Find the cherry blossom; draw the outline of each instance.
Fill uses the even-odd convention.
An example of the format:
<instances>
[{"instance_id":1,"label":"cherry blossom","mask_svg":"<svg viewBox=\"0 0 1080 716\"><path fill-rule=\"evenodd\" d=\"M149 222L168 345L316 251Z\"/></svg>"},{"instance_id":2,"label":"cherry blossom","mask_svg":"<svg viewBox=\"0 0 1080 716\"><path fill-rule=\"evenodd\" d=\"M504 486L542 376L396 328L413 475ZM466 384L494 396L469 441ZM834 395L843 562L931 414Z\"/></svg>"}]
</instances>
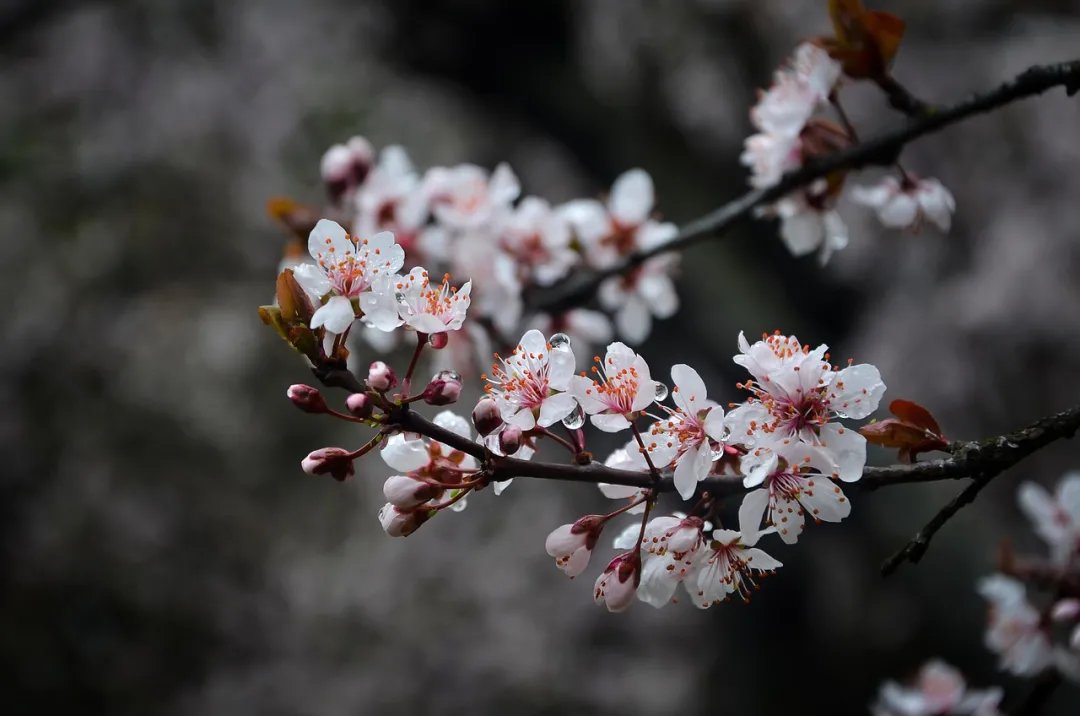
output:
<instances>
[{"instance_id":1,"label":"cherry blossom","mask_svg":"<svg viewBox=\"0 0 1080 716\"><path fill-rule=\"evenodd\" d=\"M796 337L773 334L751 345L740 332L739 341L740 352L733 360L748 370L755 379L745 385L755 396L727 415L733 441L751 447L791 438L822 448L839 469L839 479L850 482L860 478L866 460L866 440L856 431L843 427L835 418L864 419L876 410L885 388L877 368L868 364L851 365L841 370L834 370L825 358L827 346L822 345L813 350L800 345Z\"/></svg>"},{"instance_id":2,"label":"cherry blossom","mask_svg":"<svg viewBox=\"0 0 1080 716\"><path fill-rule=\"evenodd\" d=\"M851 193L852 200L874 209L881 223L888 228L907 229L918 231L927 220L943 232L949 231L956 202L951 193L937 179L924 179L908 176L901 180L887 175L876 185L868 187L855 187Z\"/></svg>"},{"instance_id":3,"label":"cherry blossom","mask_svg":"<svg viewBox=\"0 0 1080 716\"><path fill-rule=\"evenodd\" d=\"M673 269L678 265L679 257L673 254L664 254L650 259L619 276L608 279L601 284L598 294L599 302L605 309L614 312L616 326L620 335L632 344L640 344L647 338L651 330L653 317L660 319L670 318L678 311L679 301L671 275ZM674 225L661 225L671 227L670 236L675 236Z\"/></svg>"},{"instance_id":4,"label":"cherry blossom","mask_svg":"<svg viewBox=\"0 0 1080 716\"><path fill-rule=\"evenodd\" d=\"M355 228L360 235L366 235L385 230L393 231L399 243L410 251L414 249L417 236L428 215L427 197L420 189L420 180L405 150L399 146L393 145L383 148L379 155L379 160L357 193Z\"/></svg>"},{"instance_id":5,"label":"cherry blossom","mask_svg":"<svg viewBox=\"0 0 1080 716\"><path fill-rule=\"evenodd\" d=\"M750 537L739 531L721 529L713 531L712 538L701 552L695 572L686 578L684 585L696 607L704 609L724 601L731 595L736 595L745 601L749 600L751 591L757 587L755 577L766 573L770 573L782 566L780 562L755 546L759 538L773 530L763 530Z\"/></svg>"},{"instance_id":6,"label":"cherry blossom","mask_svg":"<svg viewBox=\"0 0 1080 716\"><path fill-rule=\"evenodd\" d=\"M903 686L894 681L887 681L882 685L877 702L871 708L873 716L940 716L955 715L996 716L1003 693L1000 688L981 690L968 689L960 672L943 661L935 659L928 662L921 667L912 685Z\"/></svg>"},{"instance_id":7,"label":"cherry blossom","mask_svg":"<svg viewBox=\"0 0 1080 716\"><path fill-rule=\"evenodd\" d=\"M774 205L773 212L780 220L780 237L793 256L802 256L818 252L818 262L823 266L828 262L834 252L846 248L848 241L847 227L840 215L822 199L823 205L819 206L806 200L802 195L796 195L781 200Z\"/></svg>"},{"instance_id":8,"label":"cherry blossom","mask_svg":"<svg viewBox=\"0 0 1080 716\"><path fill-rule=\"evenodd\" d=\"M583 374L574 376L571 380L571 392L589 416L593 425L604 432L618 432L631 426L630 418L653 402L655 395L655 387L650 376L649 368L644 359L623 343L615 342L609 345L603 362L597 356L592 371L599 377L599 381L588 378Z\"/></svg>"},{"instance_id":9,"label":"cherry blossom","mask_svg":"<svg viewBox=\"0 0 1080 716\"><path fill-rule=\"evenodd\" d=\"M309 235L308 250L315 263L301 263L294 268L295 278L306 291L319 298L331 293L331 298L316 310L311 320L311 328L323 326L333 334L342 334L356 318L351 301L368 292L378 279L393 275L404 264L404 250L395 242L393 234L386 232L377 233L369 239L353 240L338 223L322 218Z\"/></svg>"},{"instance_id":10,"label":"cherry blossom","mask_svg":"<svg viewBox=\"0 0 1080 716\"><path fill-rule=\"evenodd\" d=\"M549 286L565 276L571 268L580 262L580 255L571 248L571 229L566 217L555 211L546 200L531 196L523 198L513 212L506 217L499 228L502 249L513 257L535 283L541 286Z\"/></svg>"},{"instance_id":11,"label":"cherry blossom","mask_svg":"<svg viewBox=\"0 0 1080 716\"><path fill-rule=\"evenodd\" d=\"M461 482L480 468L475 458L438 441L424 439L419 436L399 433L391 436L380 452L384 462L392 468L401 472L405 476L442 485L452 485ZM471 429L466 419L448 410L443 410L432 419L435 424L460 436L471 439ZM466 499L460 499L451 506L452 511L460 511L466 508ZM440 499L445 490L441 488L428 499Z\"/></svg>"},{"instance_id":12,"label":"cherry blossom","mask_svg":"<svg viewBox=\"0 0 1080 716\"><path fill-rule=\"evenodd\" d=\"M449 282L449 275L444 276L441 284L434 285L430 282L427 270L417 266L405 276L398 279L384 289L394 291L393 297L396 304L396 317L385 316L389 309L380 305L378 317L372 316L372 320L376 320L383 324L392 324L395 320L421 333L432 334L461 329L470 303L471 281L467 281L460 290L451 286Z\"/></svg>"},{"instance_id":13,"label":"cherry blossom","mask_svg":"<svg viewBox=\"0 0 1080 716\"><path fill-rule=\"evenodd\" d=\"M1026 482L1021 485L1018 495L1019 505L1032 523L1035 531L1050 547L1053 560L1060 565L1066 565L1080 553L1080 472L1071 472L1062 477L1053 496L1037 483Z\"/></svg>"},{"instance_id":14,"label":"cherry blossom","mask_svg":"<svg viewBox=\"0 0 1080 716\"><path fill-rule=\"evenodd\" d=\"M490 176L483 168L471 164L463 164L450 168L436 167L429 170L423 180L423 189L439 222L455 229L472 229L492 221L500 219L520 193L520 185L516 176L507 164L499 164Z\"/></svg>"},{"instance_id":15,"label":"cherry blossom","mask_svg":"<svg viewBox=\"0 0 1080 716\"><path fill-rule=\"evenodd\" d=\"M748 493L744 498L740 510L740 521L748 537L755 535L764 515L766 524L774 526L783 542L794 545L803 529L805 509L815 521L839 522L850 514L850 503L840 488L830 479L839 477L835 463L821 448L787 438L769 447L755 448L743 457L744 485L749 488L758 486L762 488Z\"/></svg>"},{"instance_id":16,"label":"cherry blossom","mask_svg":"<svg viewBox=\"0 0 1080 716\"><path fill-rule=\"evenodd\" d=\"M374 158L374 149L364 137L354 136L344 144L336 144L327 149L320 162L320 173L332 200L337 201L346 197L358 186L365 181Z\"/></svg>"},{"instance_id":17,"label":"cherry blossom","mask_svg":"<svg viewBox=\"0 0 1080 716\"><path fill-rule=\"evenodd\" d=\"M380 510L378 516L381 526L388 535L394 537L405 537L413 533L425 522L430 518L430 512L423 510L405 511L387 502Z\"/></svg>"},{"instance_id":18,"label":"cherry blossom","mask_svg":"<svg viewBox=\"0 0 1080 716\"><path fill-rule=\"evenodd\" d=\"M503 420L528 431L536 426L547 427L563 419L577 407L577 401L568 392L575 365L574 355L569 343L552 346L538 330L529 330L524 335L509 357L502 359L496 354L496 362L484 377L487 381L485 391L496 400Z\"/></svg>"},{"instance_id":19,"label":"cherry blossom","mask_svg":"<svg viewBox=\"0 0 1080 716\"><path fill-rule=\"evenodd\" d=\"M1039 612L1028 602L1022 583L1010 577L998 574L979 580L978 592L990 602L989 622L985 638L987 647L1000 656L1000 668L1020 676L1037 674L1052 663L1053 653L1047 633L1043 629Z\"/></svg>"},{"instance_id":20,"label":"cherry blossom","mask_svg":"<svg viewBox=\"0 0 1080 716\"><path fill-rule=\"evenodd\" d=\"M673 231L648 219L654 207L655 195L652 179L643 169L631 169L616 178L606 204L590 199L575 200L563 205L557 210L571 225L584 250L587 262L595 268L606 268L612 266L622 257L640 248L642 244L671 239Z\"/></svg>"},{"instance_id":21,"label":"cherry blossom","mask_svg":"<svg viewBox=\"0 0 1080 716\"><path fill-rule=\"evenodd\" d=\"M693 496L698 483L710 474L716 451L721 450L726 431L724 410L708 399L705 384L698 373L687 364L677 364L670 369L673 385L671 396L676 408L661 407L669 416L650 427L651 442L648 446L650 452L664 458L652 460L658 467L674 464L674 484L681 497L688 499Z\"/></svg>"},{"instance_id":22,"label":"cherry blossom","mask_svg":"<svg viewBox=\"0 0 1080 716\"><path fill-rule=\"evenodd\" d=\"M699 556L705 544L704 531L712 528L702 518L676 515L653 518L646 526L642 541L643 557L642 572L637 594L638 598L654 607L659 608L671 602L678 585L693 574L700 564Z\"/></svg>"}]
</instances>

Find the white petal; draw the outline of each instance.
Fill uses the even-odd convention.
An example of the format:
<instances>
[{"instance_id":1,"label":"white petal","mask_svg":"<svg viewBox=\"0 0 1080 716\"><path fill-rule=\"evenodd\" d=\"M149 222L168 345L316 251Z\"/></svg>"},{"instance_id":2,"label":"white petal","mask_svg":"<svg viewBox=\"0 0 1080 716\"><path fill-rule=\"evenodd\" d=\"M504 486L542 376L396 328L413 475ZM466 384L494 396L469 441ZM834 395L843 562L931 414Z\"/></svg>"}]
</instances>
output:
<instances>
[{"instance_id":1,"label":"white petal","mask_svg":"<svg viewBox=\"0 0 1080 716\"><path fill-rule=\"evenodd\" d=\"M613 414L597 414L591 416L590 420L595 427L605 432L618 432L630 427L630 423L626 418L621 415Z\"/></svg>"},{"instance_id":2,"label":"white petal","mask_svg":"<svg viewBox=\"0 0 1080 716\"><path fill-rule=\"evenodd\" d=\"M561 393L549 397L542 402L540 410L540 415L536 423L542 427L549 427L569 415L577 407L577 402L573 396L567 393Z\"/></svg>"},{"instance_id":3,"label":"white petal","mask_svg":"<svg viewBox=\"0 0 1080 716\"><path fill-rule=\"evenodd\" d=\"M834 460L839 470L840 479L847 482L857 481L861 476L866 462L866 439L856 431L842 426L837 423L828 423L820 429L820 439L822 445Z\"/></svg>"},{"instance_id":4,"label":"white petal","mask_svg":"<svg viewBox=\"0 0 1080 716\"><path fill-rule=\"evenodd\" d=\"M646 220L654 205L654 189L652 180L648 173L641 169L632 169L620 175L613 184L609 203L610 211L614 218L622 224L631 226L639 224Z\"/></svg>"},{"instance_id":5,"label":"white petal","mask_svg":"<svg viewBox=\"0 0 1080 716\"><path fill-rule=\"evenodd\" d=\"M334 296L325 304L317 309L313 314L310 325L312 329L323 327L328 331L335 334L343 334L356 319L350 299L342 296Z\"/></svg>"},{"instance_id":6,"label":"white petal","mask_svg":"<svg viewBox=\"0 0 1080 716\"><path fill-rule=\"evenodd\" d=\"M767 489L759 489L748 493L744 498L739 510L739 523L744 537L748 543L753 544L757 542L763 515L769 501L769 494Z\"/></svg>"},{"instance_id":7,"label":"white petal","mask_svg":"<svg viewBox=\"0 0 1080 716\"><path fill-rule=\"evenodd\" d=\"M410 472L426 466L430 460L428 448L424 441L419 439L406 439L404 435L399 434L390 437L386 445L380 452L383 459L389 466L404 473Z\"/></svg>"}]
</instances>

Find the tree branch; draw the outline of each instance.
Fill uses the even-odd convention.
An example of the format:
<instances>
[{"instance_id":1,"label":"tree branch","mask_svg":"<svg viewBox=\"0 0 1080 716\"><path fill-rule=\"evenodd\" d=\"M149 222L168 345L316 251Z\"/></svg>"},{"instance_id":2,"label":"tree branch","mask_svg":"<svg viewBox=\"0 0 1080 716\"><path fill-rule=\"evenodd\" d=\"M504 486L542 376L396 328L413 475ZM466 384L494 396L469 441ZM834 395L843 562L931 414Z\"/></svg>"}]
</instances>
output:
<instances>
[{"instance_id":1,"label":"tree branch","mask_svg":"<svg viewBox=\"0 0 1080 716\"><path fill-rule=\"evenodd\" d=\"M574 277L552 287L534 292L526 298L526 305L536 310L557 313L587 302L605 279L626 273L653 256L683 249L711 235L719 235L751 216L754 209L770 203L835 171L855 169L870 165L889 165L895 162L903 147L916 139L978 114L989 112L1020 99L1036 95L1061 85L1070 96L1080 90L1080 59L1067 62L1032 67L994 89L971 97L951 106L938 108L928 107L908 96L912 118L902 127L862 142L842 151L808 162L798 170L786 174L773 187L751 190L708 214L686 224L670 242L646 251L635 253L613 267ZM893 102L895 91L889 95Z\"/></svg>"},{"instance_id":2,"label":"tree branch","mask_svg":"<svg viewBox=\"0 0 1080 716\"><path fill-rule=\"evenodd\" d=\"M951 457L929 462L866 468L859 482L852 483L847 487L869 491L885 486L939 481L971 477L990 479L1051 442L1073 436L1080 427L1080 406L1043 418L1028 426L1004 435L980 441L953 443ZM581 483L606 483L647 488L655 486L660 492L674 492L673 480L669 475L656 484L649 472L612 469L594 461L584 465L540 462L492 455L483 445L438 426L404 405L392 411L387 422L405 431L419 433L491 464L493 479L499 481L519 477L557 480ZM741 476L715 476L702 481L698 488L716 497L745 493Z\"/></svg>"},{"instance_id":3,"label":"tree branch","mask_svg":"<svg viewBox=\"0 0 1080 716\"><path fill-rule=\"evenodd\" d=\"M1032 453L1061 438L1071 438L1080 426L1080 406L1045 418L1025 428L999 437L978 442L962 443L954 448L954 458L920 465L919 478L908 481L914 482L970 476L974 481L946 505L900 550L887 559L881 569L883 576L891 574L905 561L918 562L928 549L930 542L939 529L964 506L974 500L978 494L992 479ZM957 470L941 463L966 466L962 472L948 473ZM882 470L895 470L901 466ZM872 485L871 489L881 485Z\"/></svg>"}]
</instances>

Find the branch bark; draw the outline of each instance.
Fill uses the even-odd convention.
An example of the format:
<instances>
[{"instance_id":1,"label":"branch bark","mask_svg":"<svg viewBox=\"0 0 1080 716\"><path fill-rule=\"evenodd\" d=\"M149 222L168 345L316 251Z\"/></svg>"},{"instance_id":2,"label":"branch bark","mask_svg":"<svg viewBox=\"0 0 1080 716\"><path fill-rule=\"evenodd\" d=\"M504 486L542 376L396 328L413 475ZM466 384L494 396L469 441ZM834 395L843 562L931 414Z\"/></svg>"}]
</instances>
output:
<instances>
[{"instance_id":1,"label":"branch bark","mask_svg":"<svg viewBox=\"0 0 1080 716\"><path fill-rule=\"evenodd\" d=\"M686 248L710 236L719 235L751 216L753 211L838 170L850 170L872 165L889 165L894 163L905 145L919 138L978 114L986 113L1015 101L1040 94L1061 85L1070 96L1080 90L1080 59L1066 62L1032 67L992 90L972 96L951 106L936 108L919 104L917 113L914 103L908 108L913 116L902 127L857 144L847 149L808 163L799 169L784 175L778 183L768 188L751 190L708 214L686 224L671 241L648 251L635 253L614 267L578 276L526 297L526 305L533 309L551 313L559 313L588 301L605 279L628 272L653 256Z\"/></svg>"}]
</instances>

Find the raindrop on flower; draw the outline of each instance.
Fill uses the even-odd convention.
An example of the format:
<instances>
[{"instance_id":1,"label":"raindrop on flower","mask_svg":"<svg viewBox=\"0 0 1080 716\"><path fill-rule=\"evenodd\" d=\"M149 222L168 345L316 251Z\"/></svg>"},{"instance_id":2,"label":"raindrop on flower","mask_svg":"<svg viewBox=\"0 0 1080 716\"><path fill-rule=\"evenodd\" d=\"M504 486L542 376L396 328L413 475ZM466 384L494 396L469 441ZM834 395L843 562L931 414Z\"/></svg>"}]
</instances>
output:
<instances>
[{"instance_id":1,"label":"raindrop on flower","mask_svg":"<svg viewBox=\"0 0 1080 716\"><path fill-rule=\"evenodd\" d=\"M571 342L569 336L564 333L556 333L551 336L549 340L552 349L561 350L566 350L571 348Z\"/></svg>"},{"instance_id":2,"label":"raindrop on flower","mask_svg":"<svg viewBox=\"0 0 1080 716\"><path fill-rule=\"evenodd\" d=\"M658 381L654 381L654 396L656 402L660 402L666 399L669 394L669 389L665 383Z\"/></svg>"},{"instance_id":3,"label":"raindrop on flower","mask_svg":"<svg viewBox=\"0 0 1080 716\"><path fill-rule=\"evenodd\" d=\"M461 376L457 371L451 370L443 370L438 372L433 376L432 381L459 382L462 380Z\"/></svg>"},{"instance_id":4,"label":"raindrop on flower","mask_svg":"<svg viewBox=\"0 0 1080 716\"><path fill-rule=\"evenodd\" d=\"M564 418L562 420L563 425L570 429L579 429L585 424L585 412L579 404L574 406L574 410Z\"/></svg>"},{"instance_id":5,"label":"raindrop on flower","mask_svg":"<svg viewBox=\"0 0 1080 716\"><path fill-rule=\"evenodd\" d=\"M402 306L408 306L408 299L406 295L402 292L395 292L395 298L398 304Z\"/></svg>"},{"instance_id":6,"label":"raindrop on flower","mask_svg":"<svg viewBox=\"0 0 1080 716\"><path fill-rule=\"evenodd\" d=\"M710 458L714 461L721 459L725 454L725 447L723 444L710 441Z\"/></svg>"}]
</instances>

